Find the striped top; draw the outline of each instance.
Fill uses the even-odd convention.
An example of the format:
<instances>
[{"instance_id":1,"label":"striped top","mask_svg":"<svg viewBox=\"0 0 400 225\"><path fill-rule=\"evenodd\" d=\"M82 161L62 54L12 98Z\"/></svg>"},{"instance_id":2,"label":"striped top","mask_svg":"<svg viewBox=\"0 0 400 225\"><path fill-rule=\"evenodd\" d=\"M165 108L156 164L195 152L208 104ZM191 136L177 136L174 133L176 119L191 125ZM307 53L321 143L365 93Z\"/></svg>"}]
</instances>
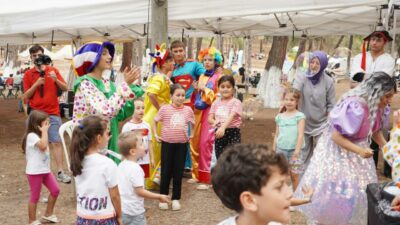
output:
<instances>
[{"instance_id":1,"label":"striped top","mask_svg":"<svg viewBox=\"0 0 400 225\"><path fill-rule=\"evenodd\" d=\"M189 129L188 124L190 123L194 126L194 115L193 111L190 107L186 106L180 107L182 108L177 108L172 105L165 105L160 108L158 113L154 119L154 121L162 123L161 128L161 137L164 142L173 143L184 143L189 142Z\"/></svg>"},{"instance_id":2,"label":"striped top","mask_svg":"<svg viewBox=\"0 0 400 225\"><path fill-rule=\"evenodd\" d=\"M241 120L242 110L242 106L241 101L235 98L232 98L228 100L218 99L214 101L211 107L209 114L215 114L215 120L222 124L223 123L228 119L231 113L235 113L235 115L233 119L229 125L228 124L227 128L239 128L242 122Z\"/></svg>"}]
</instances>

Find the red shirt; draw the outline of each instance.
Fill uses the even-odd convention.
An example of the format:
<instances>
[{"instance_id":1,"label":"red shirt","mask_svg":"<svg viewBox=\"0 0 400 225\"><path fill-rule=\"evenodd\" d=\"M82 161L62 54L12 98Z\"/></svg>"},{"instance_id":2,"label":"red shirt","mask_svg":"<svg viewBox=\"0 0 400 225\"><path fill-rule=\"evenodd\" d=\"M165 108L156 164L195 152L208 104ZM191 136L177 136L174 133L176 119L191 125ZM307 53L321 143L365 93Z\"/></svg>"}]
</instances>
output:
<instances>
[{"instance_id":1,"label":"red shirt","mask_svg":"<svg viewBox=\"0 0 400 225\"><path fill-rule=\"evenodd\" d=\"M37 88L32 96L29 100L29 104L32 109L44 111L50 115L55 115L60 116L59 107L59 103L57 93L57 84L49 75L50 72L53 71L55 72L58 80L65 83L64 79L56 68L50 66L46 66L45 73L45 77L44 75L45 81L43 87L43 92L44 94L42 98L40 95L40 86ZM24 91L26 92L29 88L31 88L40 76L40 72L34 67L27 71L26 70L23 80Z\"/></svg>"},{"instance_id":2,"label":"red shirt","mask_svg":"<svg viewBox=\"0 0 400 225\"><path fill-rule=\"evenodd\" d=\"M9 77L6 81L6 85L9 86L13 86L13 83L14 81L12 77Z\"/></svg>"},{"instance_id":3,"label":"red shirt","mask_svg":"<svg viewBox=\"0 0 400 225\"><path fill-rule=\"evenodd\" d=\"M161 137L163 141L170 143L184 143L189 142L189 130L188 123L194 124L194 114L192 109L188 106L184 106L181 108L177 108L172 105L163 105L160 109L154 119L154 121L162 123L161 128Z\"/></svg>"}]
</instances>

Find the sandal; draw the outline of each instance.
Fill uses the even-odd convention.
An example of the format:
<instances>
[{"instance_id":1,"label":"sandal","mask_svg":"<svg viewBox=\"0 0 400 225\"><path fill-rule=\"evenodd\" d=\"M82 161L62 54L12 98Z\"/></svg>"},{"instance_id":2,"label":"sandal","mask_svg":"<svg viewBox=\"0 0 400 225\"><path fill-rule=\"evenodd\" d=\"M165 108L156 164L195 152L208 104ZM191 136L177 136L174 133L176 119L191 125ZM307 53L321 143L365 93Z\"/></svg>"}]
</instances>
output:
<instances>
[{"instance_id":1,"label":"sandal","mask_svg":"<svg viewBox=\"0 0 400 225\"><path fill-rule=\"evenodd\" d=\"M58 223L59 221L56 215L53 214L53 215L47 217L45 216L42 217L42 219L47 221L50 222L54 223Z\"/></svg>"}]
</instances>

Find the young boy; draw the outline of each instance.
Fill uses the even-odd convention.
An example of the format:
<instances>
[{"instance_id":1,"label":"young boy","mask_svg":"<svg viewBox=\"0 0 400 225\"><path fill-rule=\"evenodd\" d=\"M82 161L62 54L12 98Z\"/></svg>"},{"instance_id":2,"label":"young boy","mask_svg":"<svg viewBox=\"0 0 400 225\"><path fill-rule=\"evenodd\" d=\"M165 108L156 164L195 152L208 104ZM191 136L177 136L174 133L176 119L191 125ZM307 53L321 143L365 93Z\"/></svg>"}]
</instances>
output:
<instances>
[{"instance_id":1,"label":"young boy","mask_svg":"<svg viewBox=\"0 0 400 225\"><path fill-rule=\"evenodd\" d=\"M257 145L239 144L228 148L220 157L216 165L212 170L212 182L215 192L225 206L236 211L239 215L226 219L217 225L265 225L271 222L289 223L290 217L289 205L295 205L302 204L309 202L313 191L310 189L306 189L308 199L301 199L293 201L291 188L287 185L288 173L288 163L282 154L276 154L264 145Z\"/></svg>"},{"instance_id":2,"label":"young boy","mask_svg":"<svg viewBox=\"0 0 400 225\"><path fill-rule=\"evenodd\" d=\"M152 140L151 128L150 128L149 124L143 121L144 111L144 104L143 99L139 98L134 100L134 113L130 121L124 124L121 133L132 131L138 131L142 133L143 137L143 141L145 149L145 155L141 158L139 158L137 163L141 166L145 174L145 178L149 178L150 172L149 164L155 165L154 162L154 157L152 145L151 139Z\"/></svg>"},{"instance_id":3,"label":"young boy","mask_svg":"<svg viewBox=\"0 0 400 225\"><path fill-rule=\"evenodd\" d=\"M156 199L163 203L169 203L170 201L169 196L153 193L145 189L144 188L144 172L137 162L141 158L145 155L145 149L141 133L134 131L131 131L120 134L118 142L118 146L120 153L126 158L118 165L118 186L121 198L122 214L122 220L124 225L144 225L146 224L144 204L144 198L151 199Z\"/></svg>"}]
</instances>

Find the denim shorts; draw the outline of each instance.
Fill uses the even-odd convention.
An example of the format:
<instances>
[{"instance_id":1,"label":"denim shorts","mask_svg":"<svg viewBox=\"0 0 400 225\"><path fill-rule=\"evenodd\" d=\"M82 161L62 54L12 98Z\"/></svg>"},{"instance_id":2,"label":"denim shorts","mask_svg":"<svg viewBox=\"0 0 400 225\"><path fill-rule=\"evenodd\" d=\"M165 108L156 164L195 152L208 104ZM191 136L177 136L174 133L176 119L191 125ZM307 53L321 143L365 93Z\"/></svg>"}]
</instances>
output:
<instances>
[{"instance_id":1,"label":"denim shorts","mask_svg":"<svg viewBox=\"0 0 400 225\"><path fill-rule=\"evenodd\" d=\"M290 162L293 154L294 153L294 149L288 149L290 150L282 149L278 148L280 147L276 147L276 153L280 153L284 155L288 162Z\"/></svg>"},{"instance_id":2,"label":"denim shorts","mask_svg":"<svg viewBox=\"0 0 400 225\"><path fill-rule=\"evenodd\" d=\"M291 149L287 150L276 147L276 153L279 153L284 155L288 162L289 164L291 173L300 174L304 172L304 165L301 159L300 158L296 160L292 160L292 157L294 153L294 149Z\"/></svg>"},{"instance_id":3,"label":"denim shorts","mask_svg":"<svg viewBox=\"0 0 400 225\"><path fill-rule=\"evenodd\" d=\"M50 143L61 143L61 139L59 135L59 129L62 124L61 117L53 115L51 115L49 116L50 122L50 126L48 130L48 138Z\"/></svg>"},{"instance_id":4,"label":"denim shorts","mask_svg":"<svg viewBox=\"0 0 400 225\"><path fill-rule=\"evenodd\" d=\"M123 213L122 216L123 225L146 225L146 222L145 213L144 213L137 215L134 216L126 214Z\"/></svg>"}]
</instances>

